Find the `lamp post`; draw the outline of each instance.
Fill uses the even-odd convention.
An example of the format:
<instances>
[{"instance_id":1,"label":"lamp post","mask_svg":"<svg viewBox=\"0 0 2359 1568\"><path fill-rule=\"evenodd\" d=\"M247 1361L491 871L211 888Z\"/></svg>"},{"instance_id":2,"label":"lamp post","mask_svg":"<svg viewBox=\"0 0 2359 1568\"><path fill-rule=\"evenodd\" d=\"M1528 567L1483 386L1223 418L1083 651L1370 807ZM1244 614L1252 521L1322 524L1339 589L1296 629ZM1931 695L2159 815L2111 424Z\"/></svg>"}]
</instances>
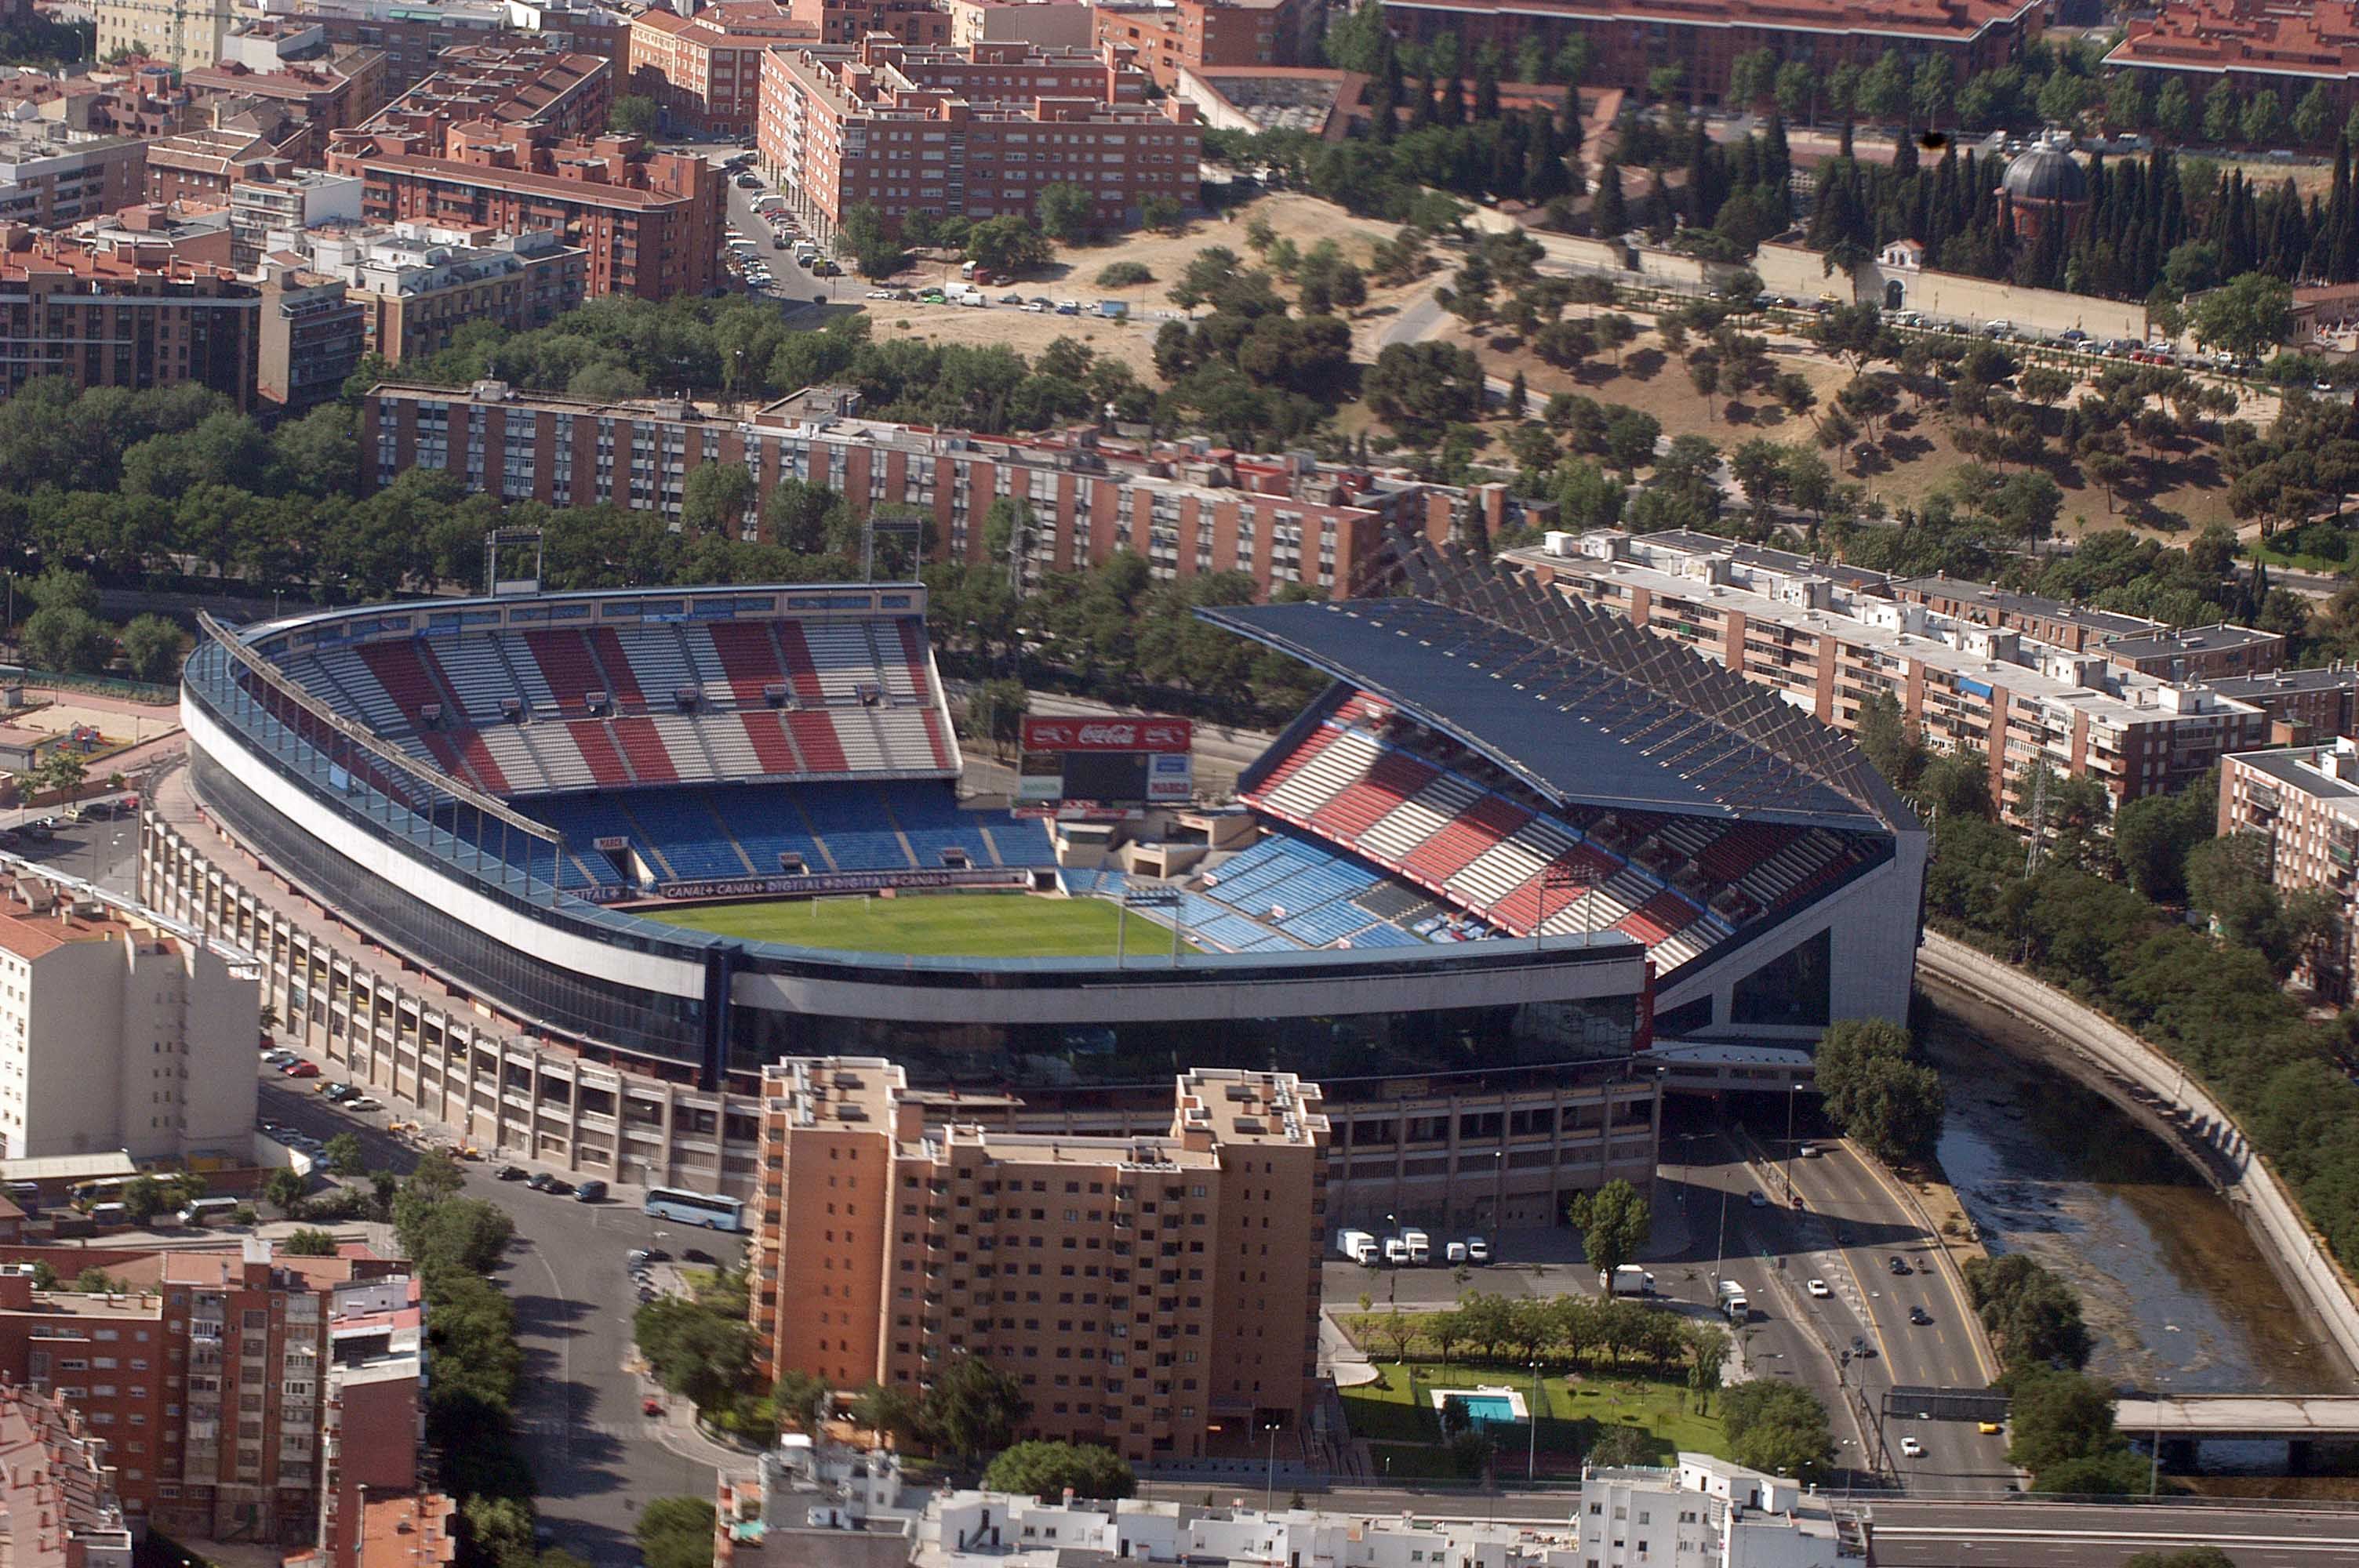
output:
<instances>
[{"instance_id":1,"label":"lamp post","mask_svg":"<svg viewBox=\"0 0 2359 1568\"><path fill-rule=\"evenodd\" d=\"M1397 1269L1384 1248L1380 1247L1380 1255L1387 1264L1387 1304L1391 1305L1397 1303ZM1397 1234L1398 1223L1396 1216L1388 1212L1386 1217L1388 1232L1386 1239L1387 1244L1393 1236Z\"/></svg>"},{"instance_id":2,"label":"lamp post","mask_svg":"<svg viewBox=\"0 0 2359 1568\"><path fill-rule=\"evenodd\" d=\"M2158 1372L2155 1400L2155 1419L2150 1458L2149 1497L2158 1495L2159 1459L2162 1438L2162 1426L2164 1390L2169 1381L2168 1375Z\"/></svg>"},{"instance_id":3,"label":"lamp post","mask_svg":"<svg viewBox=\"0 0 2359 1568\"><path fill-rule=\"evenodd\" d=\"M1790 1204L1795 1192L1791 1173L1795 1144L1794 1127L1798 1094L1803 1086L1797 1081L1789 1081L1788 1110L1784 1172L1786 1195Z\"/></svg>"},{"instance_id":4,"label":"lamp post","mask_svg":"<svg viewBox=\"0 0 2359 1568\"><path fill-rule=\"evenodd\" d=\"M1527 1414L1527 1486L1534 1484L1536 1474L1536 1458L1537 1427L1540 1389L1539 1363L1536 1357L1530 1364L1532 1374L1532 1398Z\"/></svg>"},{"instance_id":5,"label":"lamp post","mask_svg":"<svg viewBox=\"0 0 2359 1568\"><path fill-rule=\"evenodd\" d=\"M1274 1420L1265 1422L1265 1430L1268 1437L1268 1449L1267 1466L1266 1476L1265 1515L1271 1511L1274 1502L1275 1452L1276 1437L1281 1423Z\"/></svg>"}]
</instances>

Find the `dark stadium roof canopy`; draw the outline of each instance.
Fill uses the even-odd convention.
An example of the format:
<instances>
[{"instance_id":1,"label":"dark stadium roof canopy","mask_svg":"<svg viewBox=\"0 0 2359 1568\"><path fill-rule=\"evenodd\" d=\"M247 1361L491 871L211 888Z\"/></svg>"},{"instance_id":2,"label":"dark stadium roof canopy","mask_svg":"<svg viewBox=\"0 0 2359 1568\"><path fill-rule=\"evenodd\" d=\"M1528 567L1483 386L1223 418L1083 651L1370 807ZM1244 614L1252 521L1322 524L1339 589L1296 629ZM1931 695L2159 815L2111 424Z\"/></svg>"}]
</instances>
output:
<instances>
[{"instance_id":1,"label":"dark stadium roof canopy","mask_svg":"<svg viewBox=\"0 0 2359 1568\"><path fill-rule=\"evenodd\" d=\"M1423 597L1204 608L1200 616L1290 654L1391 702L1491 759L1545 797L1555 801L1862 830L1918 827L1912 813L1845 738L1739 676L1603 611L1568 600L1547 587L1419 546L1410 553L1409 574Z\"/></svg>"}]
</instances>

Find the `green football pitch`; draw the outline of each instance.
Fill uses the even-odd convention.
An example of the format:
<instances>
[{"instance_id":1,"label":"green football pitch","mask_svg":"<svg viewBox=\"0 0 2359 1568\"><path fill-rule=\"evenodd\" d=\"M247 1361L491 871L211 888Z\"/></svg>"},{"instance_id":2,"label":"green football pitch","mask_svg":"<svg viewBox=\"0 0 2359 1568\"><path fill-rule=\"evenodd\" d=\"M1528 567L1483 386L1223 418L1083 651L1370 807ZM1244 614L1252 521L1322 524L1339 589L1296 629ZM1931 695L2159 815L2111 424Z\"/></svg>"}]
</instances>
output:
<instances>
[{"instance_id":1,"label":"green football pitch","mask_svg":"<svg viewBox=\"0 0 2359 1568\"><path fill-rule=\"evenodd\" d=\"M1004 957L1112 957L1116 946L1117 906L1106 901L1005 893L911 894L889 899L845 895L818 899L687 905L636 911L651 918L715 934L804 946L919 956ZM1169 951L1169 930L1135 914L1128 921L1127 950L1143 955Z\"/></svg>"}]
</instances>

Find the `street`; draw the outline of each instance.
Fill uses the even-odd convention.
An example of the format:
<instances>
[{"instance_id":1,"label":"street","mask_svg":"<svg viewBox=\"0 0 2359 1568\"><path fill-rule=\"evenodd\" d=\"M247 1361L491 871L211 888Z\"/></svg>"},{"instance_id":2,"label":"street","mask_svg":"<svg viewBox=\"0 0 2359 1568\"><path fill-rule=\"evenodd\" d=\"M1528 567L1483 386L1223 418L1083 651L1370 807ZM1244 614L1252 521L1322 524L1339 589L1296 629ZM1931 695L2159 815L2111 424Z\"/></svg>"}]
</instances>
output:
<instances>
[{"instance_id":1,"label":"street","mask_svg":"<svg viewBox=\"0 0 2359 1568\"><path fill-rule=\"evenodd\" d=\"M647 1385L624 1367L632 1346L631 1294L624 1257L632 1248L660 1246L680 1258L694 1248L724 1263L736 1260L739 1240L651 1220L629 1199L589 1206L495 1179L486 1162L465 1165L466 1195L499 1203L516 1220L516 1238L496 1277L516 1307L517 1341L526 1357L515 1421L537 1481L540 1517L559 1545L594 1564L636 1565L641 1557L632 1532L639 1505L662 1496L712 1497L717 1460L751 1464L750 1456L727 1454L693 1431L671 1397L664 1418L648 1419L639 1406ZM383 1130L388 1113L353 1114L331 1105L315 1092L332 1074L320 1079L288 1080L263 1066L258 1116L323 1139L349 1130L360 1138L370 1167L408 1171L417 1152Z\"/></svg>"}]
</instances>

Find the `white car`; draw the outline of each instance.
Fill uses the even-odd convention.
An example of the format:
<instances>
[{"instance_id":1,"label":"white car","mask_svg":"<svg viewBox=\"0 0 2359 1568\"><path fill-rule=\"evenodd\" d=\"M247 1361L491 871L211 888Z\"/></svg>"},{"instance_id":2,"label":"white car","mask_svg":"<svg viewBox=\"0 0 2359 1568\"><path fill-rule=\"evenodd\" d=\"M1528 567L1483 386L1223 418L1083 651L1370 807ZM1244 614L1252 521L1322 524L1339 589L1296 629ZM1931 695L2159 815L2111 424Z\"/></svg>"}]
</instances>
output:
<instances>
[{"instance_id":1,"label":"white car","mask_svg":"<svg viewBox=\"0 0 2359 1568\"><path fill-rule=\"evenodd\" d=\"M1924 1457L1926 1451L1923 1444L1912 1435L1904 1435L1901 1440L1900 1446L1903 1455L1912 1459Z\"/></svg>"},{"instance_id":2,"label":"white car","mask_svg":"<svg viewBox=\"0 0 2359 1568\"><path fill-rule=\"evenodd\" d=\"M865 297L874 300L889 300L895 297L891 289L875 288L866 292Z\"/></svg>"},{"instance_id":3,"label":"white car","mask_svg":"<svg viewBox=\"0 0 2359 1568\"><path fill-rule=\"evenodd\" d=\"M1813 1298L1827 1299L1832 1294L1826 1281L1821 1279L1811 1279L1807 1283L1808 1293Z\"/></svg>"},{"instance_id":4,"label":"white car","mask_svg":"<svg viewBox=\"0 0 2359 1568\"><path fill-rule=\"evenodd\" d=\"M355 1098L345 1102L343 1108L349 1111L366 1112L381 1110L383 1107L381 1102L371 1097L363 1096Z\"/></svg>"},{"instance_id":5,"label":"white car","mask_svg":"<svg viewBox=\"0 0 2359 1568\"><path fill-rule=\"evenodd\" d=\"M1758 1189L1747 1191L1746 1199L1749 1206L1757 1208L1767 1207L1767 1198Z\"/></svg>"},{"instance_id":6,"label":"white car","mask_svg":"<svg viewBox=\"0 0 2359 1568\"><path fill-rule=\"evenodd\" d=\"M1797 1156L1805 1159L1812 1159L1820 1157L1821 1151L1814 1144L1803 1143L1797 1150Z\"/></svg>"}]
</instances>

